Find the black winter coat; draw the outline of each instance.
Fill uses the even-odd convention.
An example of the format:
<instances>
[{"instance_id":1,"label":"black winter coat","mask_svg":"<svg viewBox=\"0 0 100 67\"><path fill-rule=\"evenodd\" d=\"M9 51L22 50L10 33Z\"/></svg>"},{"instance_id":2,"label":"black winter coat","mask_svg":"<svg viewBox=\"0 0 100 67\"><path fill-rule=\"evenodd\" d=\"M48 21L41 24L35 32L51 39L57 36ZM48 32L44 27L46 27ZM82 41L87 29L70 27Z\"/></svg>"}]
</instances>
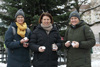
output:
<instances>
[{"instance_id":1,"label":"black winter coat","mask_svg":"<svg viewBox=\"0 0 100 67\"><path fill-rule=\"evenodd\" d=\"M53 28L47 36L47 34L45 30L40 26L42 25L38 25L37 27L33 32L30 38L30 46L31 50L35 51L34 52L33 65L35 67L57 67L58 61L57 63L58 56L56 51L52 51L52 44L55 43L58 47L59 50L61 47L61 39L56 27L53 26ZM39 47L40 46L45 46L46 48L44 52L40 52L38 51Z\"/></svg>"},{"instance_id":2,"label":"black winter coat","mask_svg":"<svg viewBox=\"0 0 100 67\"><path fill-rule=\"evenodd\" d=\"M13 22L10 26L6 32L5 37L5 44L8 49L8 56L7 67L30 67L30 58L29 51L29 47L27 48L23 47L23 44L20 43L20 40L23 38L17 34L17 27L15 23ZM15 27L16 31L16 33L14 36L12 26ZM25 36L29 38L31 34L31 33L28 34L27 30Z\"/></svg>"}]
</instances>

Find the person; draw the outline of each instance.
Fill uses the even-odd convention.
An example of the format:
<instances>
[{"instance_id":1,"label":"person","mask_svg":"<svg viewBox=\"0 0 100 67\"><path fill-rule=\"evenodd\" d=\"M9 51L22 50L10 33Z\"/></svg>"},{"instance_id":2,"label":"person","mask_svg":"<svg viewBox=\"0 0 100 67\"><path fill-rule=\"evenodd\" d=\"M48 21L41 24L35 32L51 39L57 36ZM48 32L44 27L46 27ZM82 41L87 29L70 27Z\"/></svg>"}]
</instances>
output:
<instances>
[{"instance_id":1,"label":"person","mask_svg":"<svg viewBox=\"0 0 100 67\"><path fill-rule=\"evenodd\" d=\"M32 33L31 37L30 38L30 43L29 41L30 45L29 45L31 50L34 51L33 66L36 67L57 67L58 62L57 61L58 58L57 51L58 50L61 48L61 39L58 31L56 27L53 23L53 19L50 13L49 13L46 12L42 13L39 19L39 24L36 28Z\"/></svg>"},{"instance_id":2,"label":"person","mask_svg":"<svg viewBox=\"0 0 100 67\"><path fill-rule=\"evenodd\" d=\"M5 35L5 44L8 49L8 56L7 67L30 67L30 62L29 47L29 41L28 43L29 39L29 38L31 34L31 32L27 32L31 30L27 27L26 21L25 23L24 20L25 22L25 17L24 13L22 9L20 9L16 12L15 17L15 22L12 22L10 26L6 32Z\"/></svg>"},{"instance_id":3,"label":"person","mask_svg":"<svg viewBox=\"0 0 100 67\"><path fill-rule=\"evenodd\" d=\"M71 13L69 17L70 21L68 28L67 26L67 30L66 30L64 39L65 43L64 46L65 44L65 48L67 51L67 67L91 67L91 56L89 55L91 55L90 51L91 53L91 49L95 44L95 38L93 33L89 26L83 21L85 20L80 20L80 16L78 12L76 10L72 12Z\"/></svg>"}]
</instances>

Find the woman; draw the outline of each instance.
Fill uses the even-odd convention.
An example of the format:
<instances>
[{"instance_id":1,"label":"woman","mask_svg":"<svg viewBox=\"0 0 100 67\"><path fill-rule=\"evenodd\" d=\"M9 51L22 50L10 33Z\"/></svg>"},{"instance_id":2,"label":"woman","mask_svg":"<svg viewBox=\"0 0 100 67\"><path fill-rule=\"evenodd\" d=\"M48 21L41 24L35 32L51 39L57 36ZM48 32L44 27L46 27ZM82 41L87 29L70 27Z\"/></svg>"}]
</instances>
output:
<instances>
[{"instance_id":1,"label":"woman","mask_svg":"<svg viewBox=\"0 0 100 67\"><path fill-rule=\"evenodd\" d=\"M88 25L87 26L85 22L80 20L80 16L78 12L76 11L74 11L70 14L69 19L70 17L70 22L69 26L66 31L65 36L65 38L64 38L66 42L65 41L65 45L67 50L67 67L91 67L91 55L90 57L91 53L90 55L91 49L95 44L95 40L94 35L92 31Z\"/></svg>"},{"instance_id":2,"label":"woman","mask_svg":"<svg viewBox=\"0 0 100 67\"><path fill-rule=\"evenodd\" d=\"M28 25L24 22L25 18L24 20L25 16L24 13L22 9L19 9L16 14L15 16L16 22L11 23L10 27L8 29L6 32L5 37L5 44L8 49L8 56L7 67L30 67L30 61L29 50L29 46L28 48L29 44L28 41L31 33L28 31L30 31L27 26ZM26 37L28 38L25 38Z\"/></svg>"},{"instance_id":3,"label":"woman","mask_svg":"<svg viewBox=\"0 0 100 67\"><path fill-rule=\"evenodd\" d=\"M58 56L56 51L60 49L61 47L61 39L57 30L57 29L53 24L53 19L51 15L52 14L46 13L42 13L39 19L39 23L40 23L33 32L30 38L30 47L32 51L34 51L33 66L36 67L57 67L58 61L57 63Z\"/></svg>"}]
</instances>

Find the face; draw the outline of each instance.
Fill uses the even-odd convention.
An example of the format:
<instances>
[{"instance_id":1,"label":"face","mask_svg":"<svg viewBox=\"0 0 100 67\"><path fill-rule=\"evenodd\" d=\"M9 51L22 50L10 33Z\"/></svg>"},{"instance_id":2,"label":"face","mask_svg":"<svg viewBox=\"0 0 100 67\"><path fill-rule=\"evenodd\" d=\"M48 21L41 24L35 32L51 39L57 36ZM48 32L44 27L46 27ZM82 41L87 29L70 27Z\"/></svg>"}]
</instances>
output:
<instances>
[{"instance_id":1,"label":"face","mask_svg":"<svg viewBox=\"0 0 100 67\"><path fill-rule=\"evenodd\" d=\"M71 24L75 26L76 25L80 22L78 18L76 17L71 17L70 20Z\"/></svg>"},{"instance_id":2,"label":"face","mask_svg":"<svg viewBox=\"0 0 100 67\"><path fill-rule=\"evenodd\" d=\"M43 25L47 26L50 25L51 19L47 16L43 16L42 20L41 20Z\"/></svg>"},{"instance_id":3,"label":"face","mask_svg":"<svg viewBox=\"0 0 100 67\"><path fill-rule=\"evenodd\" d=\"M18 15L16 19L16 20L19 24L23 24L24 22L24 17L22 15Z\"/></svg>"}]
</instances>

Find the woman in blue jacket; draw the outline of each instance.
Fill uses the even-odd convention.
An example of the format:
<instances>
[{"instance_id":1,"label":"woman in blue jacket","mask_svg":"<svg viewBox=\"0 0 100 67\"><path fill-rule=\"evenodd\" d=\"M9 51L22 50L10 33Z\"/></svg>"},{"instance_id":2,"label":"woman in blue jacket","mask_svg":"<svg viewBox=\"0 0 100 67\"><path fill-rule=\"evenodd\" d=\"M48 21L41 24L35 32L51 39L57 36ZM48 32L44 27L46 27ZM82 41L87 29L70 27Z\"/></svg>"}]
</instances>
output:
<instances>
[{"instance_id":1,"label":"woman in blue jacket","mask_svg":"<svg viewBox=\"0 0 100 67\"><path fill-rule=\"evenodd\" d=\"M5 34L5 44L8 49L8 56L7 67L30 67L30 61L29 50L29 46L28 48L29 44L28 42L29 40L30 34L30 30L27 26L27 25L24 21L25 17L24 13L22 9L19 9L15 15L16 21L16 22L11 23L10 27L8 29ZM26 37L28 38L25 38Z\"/></svg>"}]
</instances>

